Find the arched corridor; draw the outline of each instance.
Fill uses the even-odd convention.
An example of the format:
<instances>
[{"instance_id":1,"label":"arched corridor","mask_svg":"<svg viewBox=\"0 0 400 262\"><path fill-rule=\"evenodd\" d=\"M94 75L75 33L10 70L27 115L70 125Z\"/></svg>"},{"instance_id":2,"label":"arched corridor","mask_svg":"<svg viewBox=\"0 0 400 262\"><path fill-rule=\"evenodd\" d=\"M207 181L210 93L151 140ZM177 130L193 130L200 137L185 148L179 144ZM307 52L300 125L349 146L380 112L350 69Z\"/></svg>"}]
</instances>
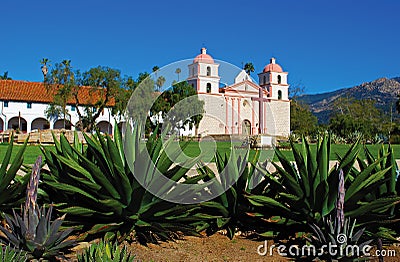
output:
<instances>
[{"instance_id":1,"label":"arched corridor","mask_svg":"<svg viewBox=\"0 0 400 262\"><path fill-rule=\"evenodd\" d=\"M8 121L8 125L7 129L19 130L19 131L23 132L27 132L27 121L22 117L21 117L15 116L17 117L13 117Z\"/></svg>"}]
</instances>

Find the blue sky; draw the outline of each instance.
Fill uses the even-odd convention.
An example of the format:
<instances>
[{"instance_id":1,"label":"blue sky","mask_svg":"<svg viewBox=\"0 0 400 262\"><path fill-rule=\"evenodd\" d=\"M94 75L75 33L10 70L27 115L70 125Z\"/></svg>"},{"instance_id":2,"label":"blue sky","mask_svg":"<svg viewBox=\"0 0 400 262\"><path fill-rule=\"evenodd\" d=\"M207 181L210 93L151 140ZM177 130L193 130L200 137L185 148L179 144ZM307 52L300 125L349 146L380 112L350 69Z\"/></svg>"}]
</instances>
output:
<instances>
[{"instance_id":1,"label":"blue sky","mask_svg":"<svg viewBox=\"0 0 400 262\"><path fill-rule=\"evenodd\" d=\"M214 58L241 66L242 62L252 62L259 73L273 55L289 75L289 83L303 85L308 93L317 93L352 86L381 77L391 77L400 76L400 66L399 1L277 1L262 0L250 1L222 1L214 0L192 1L188 0L162 1L74 1L35 1L3 0L0 7L0 22L1 26L0 41L0 74L7 70L13 79L36 81L42 81L39 60L45 56L54 63L70 58L75 69L85 70L98 65L110 66L121 70L123 74L137 77L139 72L150 71L154 65L163 66L178 60L195 57L203 45Z\"/></svg>"}]
</instances>

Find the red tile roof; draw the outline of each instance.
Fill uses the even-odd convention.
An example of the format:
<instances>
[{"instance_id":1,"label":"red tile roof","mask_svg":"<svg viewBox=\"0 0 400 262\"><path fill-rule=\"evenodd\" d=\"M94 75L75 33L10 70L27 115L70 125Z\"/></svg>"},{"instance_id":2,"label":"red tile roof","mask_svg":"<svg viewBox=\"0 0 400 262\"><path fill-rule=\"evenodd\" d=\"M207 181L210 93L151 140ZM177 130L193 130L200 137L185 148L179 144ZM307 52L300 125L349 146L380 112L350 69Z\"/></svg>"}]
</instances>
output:
<instances>
[{"instance_id":1,"label":"red tile roof","mask_svg":"<svg viewBox=\"0 0 400 262\"><path fill-rule=\"evenodd\" d=\"M52 93L47 90L42 82L31 82L16 80L0 80L0 100L7 101L19 101L28 102L45 103L49 103L53 102L53 97ZM82 105L92 105L97 102L100 96L105 96L102 93L103 90L100 88L95 89L91 87L84 86L79 89L78 94L79 103ZM112 97L107 105L111 106L115 105L115 101ZM68 104L75 104L75 100L72 98L68 100Z\"/></svg>"}]
</instances>

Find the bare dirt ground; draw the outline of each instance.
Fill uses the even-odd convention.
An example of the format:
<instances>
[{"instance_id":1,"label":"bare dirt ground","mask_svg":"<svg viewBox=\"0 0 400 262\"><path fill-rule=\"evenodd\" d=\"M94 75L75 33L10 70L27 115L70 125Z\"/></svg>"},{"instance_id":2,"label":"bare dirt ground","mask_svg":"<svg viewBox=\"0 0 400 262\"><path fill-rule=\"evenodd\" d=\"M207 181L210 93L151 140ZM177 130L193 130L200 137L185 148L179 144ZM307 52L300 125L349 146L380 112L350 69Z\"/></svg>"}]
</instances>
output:
<instances>
[{"instance_id":1,"label":"bare dirt ground","mask_svg":"<svg viewBox=\"0 0 400 262\"><path fill-rule=\"evenodd\" d=\"M257 255L257 247L264 244L264 241L253 241L240 236L238 236L231 240L225 236L220 234L215 234L211 236L202 238L189 236L175 242L165 242L158 245L150 244L146 247L135 243L131 245L132 250L136 255L137 261L149 262L154 261L166 262L179 261L288 261L287 259L280 257L275 253L273 257Z\"/></svg>"},{"instance_id":2,"label":"bare dirt ground","mask_svg":"<svg viewBox=\"0 0 400 262\"><path fill-rule=\"evenodd\" d=\"M157 262L200 261L256 261L269 261L273 262L288 261L294 261L281 256L274 250L273 255L269 256L269 250L266 255L262 256L257 253L257 249L259 245L264 245L264 241L251 240L241 236L237 236L232 240L221 234L215 234L209 237L186 237L182 240L178 240L174 242L164 242L157 245L151 244L146 247L135 243L130 246L133 253L136 253L136 261L141 262ZM400 246L389 246L383 248L387 251L392 249L396 252L395 256L388 257L384 257L385 262L400 262ZM378 257L371 257L371 261L378 261ZM268 248L272 245L274 241L268 241ZM376 250L373 250L369 253L373 254Z\"/></svg>"}]
</instances>

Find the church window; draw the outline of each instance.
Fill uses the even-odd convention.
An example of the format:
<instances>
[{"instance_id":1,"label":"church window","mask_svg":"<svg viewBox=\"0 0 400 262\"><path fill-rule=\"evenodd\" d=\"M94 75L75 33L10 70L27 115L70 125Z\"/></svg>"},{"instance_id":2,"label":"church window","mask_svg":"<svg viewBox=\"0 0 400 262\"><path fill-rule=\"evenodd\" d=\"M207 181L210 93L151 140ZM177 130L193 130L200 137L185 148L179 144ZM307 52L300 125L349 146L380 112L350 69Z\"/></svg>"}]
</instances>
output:
<instances>
[{"instance_id":1,"label":"church window","mask_svg":"<svg viewBox=\"0 0 400 262\"><path fill-rule=\"evenodd\" d=\"M281 84L281 75L278 75L278 84Z\"/></svg>"},{"instance_id":2,"label":"church window","mask_svg":"<svg viewBox=\"0 0 400 262\"><path fill-rule=\"evenodd\" d=\"M280 90L278 90L278 100L281 100L282 98L282 91Z\"/></svg>"},{"instance_id":3,"label":"church window","mask_svg":"<svg viewBox=\"0 0 400 262\"><path fill-rule=\"evenodd\" d=\"M9 102L8 101L4 101L4 107L8 107Z\"/></svg>"},{"instance_id":4,"label":"church window","mask_svg":"<svg viewBox=\"0 0 400 262\"><path fill-rule=\"evenodd\" d=\"M207 83L207 93L211 93L211 83Z\"/></svg>"},{"instance_id":5,"label":"church window","mask_svg":"<svg viewBox=\"0 0 400 262\"><path fill-rule=\"evenodd\" d=\"M266 84L267 80L265 75L264 74L263 80L263 84Z\"/></svg>"},{"instance_id":6,"label":"church window","mask_svg":"<svg viewBox=\"0 0 400 262\"><path fill-rule=\"evenodd\" d=\"M194 84L192 83L191 84L191 85L194 89Z\"/></svg>"},{"instance_id":7,"label":"church window","mask_svg":"<svg viewBox=\"0 0 400 262\"><path fill-rule=\"evenodd\" d=\"M195 72L194 74L195 71L193 67L192 68L191 72L192 70L192 74L190 75L194 76Z\"/></svg>"},{"instance_id":8,"label":"church window","mask_svg":"<svg viewBox=\"0 0 400 262\"><path fill-rule=\"evenodd\" d=\"M30 109L32 108L32 102L28 102L27 104L27 108Z\"/></svg>"},{"instance_id":9,"label":"church window","mask_svg":"<svg viewBox=\"0 0 400 262\"><path fill-rule=\"evenodd\" d=\"M211 76L211 68L209 65L207 68L207 76Z\"/></svg>"}]
</instances>

